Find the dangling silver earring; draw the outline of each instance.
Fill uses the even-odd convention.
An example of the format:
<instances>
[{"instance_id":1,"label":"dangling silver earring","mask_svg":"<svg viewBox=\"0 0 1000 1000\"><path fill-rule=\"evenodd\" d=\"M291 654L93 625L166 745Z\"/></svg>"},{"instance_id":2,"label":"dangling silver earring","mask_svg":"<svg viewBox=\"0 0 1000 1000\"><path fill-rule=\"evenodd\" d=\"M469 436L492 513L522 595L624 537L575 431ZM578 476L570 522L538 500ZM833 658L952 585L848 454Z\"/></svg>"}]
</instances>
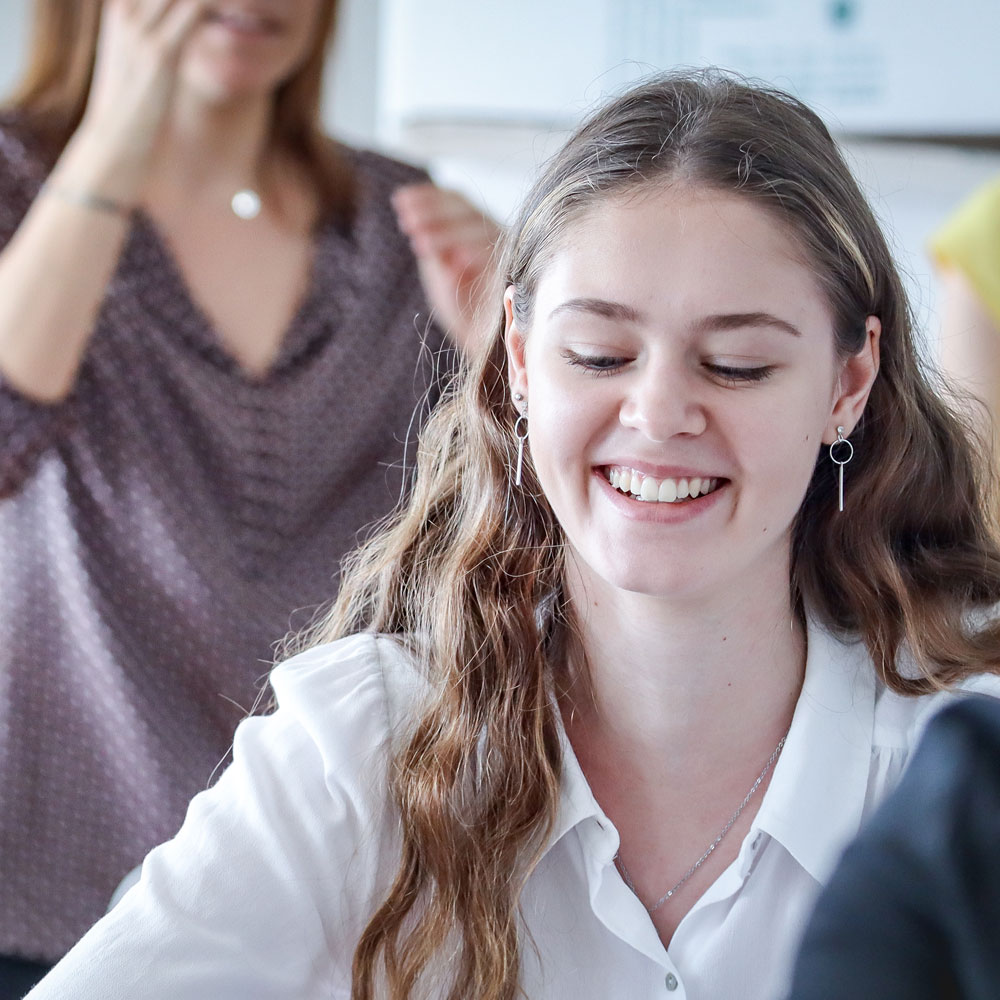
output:
<instances>
[{"instance_id":1,"label":"dangling silver earring","mask_svg":"<svg viewBox=\"0 0 1000 1000\"><path fill-rule=\"evenodd\" d=\"M844 509L844 466L853 458L854 452L853 444L844 437L844 426L837 426L837 439L829 445L829 457L839 468L838 509L841 513ZM835 451L839 446L846 446L846 453L843 447L839 449L840 458Z\"/></svg>"},{"instance_id":2,"label":"dangling silver earring","mask_svg":"<svg viewBox=\"0 0 1000 1000\"><path fill-rule=\"evenodd\" d=\"M527 415L527 406L520 413L514 425L514 435L517 441L517 448L516 467L514 481L515 486L521 486L522 475L524 444L528 436ZM514 393L514 400L519 404L525 399L521 393Z\"/></svg>"}]
</instances>

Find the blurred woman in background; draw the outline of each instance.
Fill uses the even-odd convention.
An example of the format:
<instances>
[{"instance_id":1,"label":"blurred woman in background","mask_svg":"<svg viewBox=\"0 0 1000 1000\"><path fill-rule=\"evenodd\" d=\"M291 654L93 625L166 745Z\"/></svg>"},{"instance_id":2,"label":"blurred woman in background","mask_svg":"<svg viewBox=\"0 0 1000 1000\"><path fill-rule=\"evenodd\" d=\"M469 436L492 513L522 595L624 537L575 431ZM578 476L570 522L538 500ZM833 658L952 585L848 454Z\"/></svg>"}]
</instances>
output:
<instances>
[{"instance_id":1,"label":"blurred woman in background","mask_svg":"<svg viewBox=\"0 0 1000 1000\"><path fill-rule=\"evenodd\" d=\"M461 340L475 278L488 256L495 229L461 198L433 189L417 169L332 142L320 128L321 75L337 9L333 0L36 0L34 41L23 83L0 117L0 886L0 980L12 991L62 954L103 910L116 883L156 843L175 832L190 797L208 782L271 659L271 645L329 595L342 555L398 499L414 407L434 401L442 333L431 323L415 257L391 204L396 197L440 313Z\"/></svg>"}]
</instances>

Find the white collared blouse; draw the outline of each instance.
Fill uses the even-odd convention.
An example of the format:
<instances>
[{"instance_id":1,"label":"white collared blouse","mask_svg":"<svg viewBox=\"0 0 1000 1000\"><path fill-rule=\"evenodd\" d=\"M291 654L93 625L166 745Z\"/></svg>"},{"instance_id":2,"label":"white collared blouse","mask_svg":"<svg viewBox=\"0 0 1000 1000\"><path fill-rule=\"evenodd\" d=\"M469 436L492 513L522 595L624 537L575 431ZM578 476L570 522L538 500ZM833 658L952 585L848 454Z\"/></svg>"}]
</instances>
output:
<instances>
[{"instance_id":1,"label":"white collared blouse","mask_svg":"<svg viewBox=\"0 0 1000 1000\"><path fill-rule=\"evenodd\" d=\"M194 798L179 835L147 856L140 881L30 995L30 1000L71 997L107 1000L304 1000L349 997L351 958L360 933L394 876L399 852L396 818L386 795L385 761L425 689L417 666L392 638L359 635L313 649L275 668L272 678L280 706L272 716L248 718L237 731L233 762L215 786ZM619 835L596 801L567 743L557 829L524 892L522 982L529 1000L779 1000L787 986L794 951L819 887L828 879L844 845L897 780L928 717L956 693L905 700L879 685L863 645L844 642L811 623L805 679L785 747L739 855L687 913L666 950L641 902L626 887L613 863ZM983 678L970 687L1000 696L1000 679Z\"/></svg>"}]
</instances>

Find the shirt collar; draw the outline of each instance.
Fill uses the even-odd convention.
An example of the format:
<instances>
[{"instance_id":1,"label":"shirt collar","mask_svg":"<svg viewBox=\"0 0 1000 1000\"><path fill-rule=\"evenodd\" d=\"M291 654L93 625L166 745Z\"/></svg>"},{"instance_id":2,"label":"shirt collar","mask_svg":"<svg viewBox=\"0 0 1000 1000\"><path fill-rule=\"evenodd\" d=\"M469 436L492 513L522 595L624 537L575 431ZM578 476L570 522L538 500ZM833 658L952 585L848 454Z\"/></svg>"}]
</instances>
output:
<instances>
[{"instance_id":1,"label":"shirt collar","mask_svg":"<svg viewBox=\"0 0 1000 1000\"><path fill-rule=\"evenodd\" d=\"M586 820L594 819L601 830L614 840L609 849L613 848L612 855L617 850L618 834L594 796L565 731L558 706L554 703L559 723L559 732L562 755L562 774L560 786L560 799L555 823L545 850L551 849L566 833Z\"/></svg>"},{"instance_id":2,"label":"shirt collar","mask_svg":"<svg viewBox=\"0 0 1000 1000\"><path fill-rule=\"evenodd\" d=\"M816 881L826 883L845 845L859 829L866 799L872 752L876 682L869 655L861 640L840 640L812 618L807 623L807 659L804 680L787 739L748 839L761 830L779 842ZM563 768L558 813L545 851L549 850L570 830L592 817L608 840L604 853L617 851L617 833L593 795L560 721Z\"/></svg>"},{"instance_id":3,"label":"shirt collar","mask_svg":"<svg viewBox=\"0 0 1000 1000\"><path fill-rule=\"evenodd\" d=\"M829 879L844 847L857 831L862 820L871 766L876 688L875 673L863 642L840 640L811 618L807 628L808 645L805 677L785 745L753 826L781 843L809 875L822 884Z\"/></svg>"}]
</instances>

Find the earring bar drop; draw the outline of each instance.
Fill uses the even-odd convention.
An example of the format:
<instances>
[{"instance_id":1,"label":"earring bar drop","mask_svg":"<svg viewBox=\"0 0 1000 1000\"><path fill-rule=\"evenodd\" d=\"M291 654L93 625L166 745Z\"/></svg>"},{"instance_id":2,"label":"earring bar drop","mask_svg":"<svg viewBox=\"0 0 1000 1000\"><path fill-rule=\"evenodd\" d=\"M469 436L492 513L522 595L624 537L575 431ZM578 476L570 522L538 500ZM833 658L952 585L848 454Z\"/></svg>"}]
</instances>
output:
<instances>
[{"instance_id":1,"label":"earring bar drop","mask_svg":"<svg viewBox=\"0 0 1000 1000\"><path fill-rule=\"evenodd\" d=\"M514 486L521 486L523 462L524 444L527 437L527 421L526 412L521 412L516 420L514 428L514 434L517 441L517 447L516 466L514 480ZM524 396L519 392L514 394L514 398L515 402L519 403L523 402ZM522 427L523 420L523 433L521 433Z\"/></svg>"},{"instance_id":2,"label":"earring bar drop","mask_svg":"<svg viewBox=\"0 0 1000 1000\"><path fill-rule=\"evenodd\" d=\"M853 458L854 450L853 445L844 436L844 426L837 426L837 439L829 447L830 458L838 467L838 510L843 513L844 507L844 466ZM835 450L839 446L846 446L847 452L842 458L838 458Z\"/></svg>"}]
</instances>

